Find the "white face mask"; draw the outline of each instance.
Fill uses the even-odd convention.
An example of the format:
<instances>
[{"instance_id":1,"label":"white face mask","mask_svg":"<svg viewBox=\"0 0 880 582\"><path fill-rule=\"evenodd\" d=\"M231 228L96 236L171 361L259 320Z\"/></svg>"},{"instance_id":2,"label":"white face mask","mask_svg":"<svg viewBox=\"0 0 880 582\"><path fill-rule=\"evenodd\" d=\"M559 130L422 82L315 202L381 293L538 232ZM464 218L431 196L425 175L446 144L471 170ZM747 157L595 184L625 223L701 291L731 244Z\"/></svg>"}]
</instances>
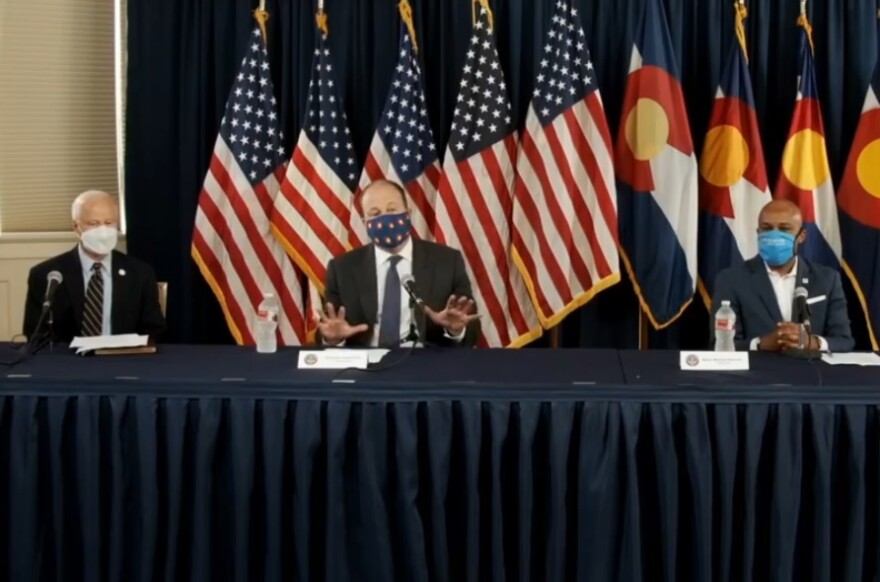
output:
<instances>
[{"instance_id":1,"label":"white face mask","mask_svg":"<svg viewBox=\"0 0 880 582\"><path fill-rule=\"evenodd\" d=\"M80 235L80 239L84 247L88 250L98 255L106 255L112 252L116 248L118 237L118 231L116 227L104 225L84 231Z\"/></svg>"}]
</instances>

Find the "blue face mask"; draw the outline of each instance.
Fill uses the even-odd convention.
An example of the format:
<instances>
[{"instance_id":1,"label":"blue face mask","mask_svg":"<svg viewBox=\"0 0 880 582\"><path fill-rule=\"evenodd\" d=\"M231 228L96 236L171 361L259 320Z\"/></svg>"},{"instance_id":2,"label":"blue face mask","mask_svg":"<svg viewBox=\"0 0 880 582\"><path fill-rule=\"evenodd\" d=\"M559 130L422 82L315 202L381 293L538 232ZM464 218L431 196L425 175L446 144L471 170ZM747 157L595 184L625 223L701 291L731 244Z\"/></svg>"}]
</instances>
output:
<instances>
[{"instance_id":1,"label":"blue face mask","mask_svg":"<svg viewBox=\"0 0 880 582\"><path fill-rule=\"evenodd\" d=\"M370 239L375 245L384 249L392 249L402 244L410 236L411 224L410 218L407 212L381 215L370 219L366 222L367 232Z\"/></svg>"},{"instance_id":2,"label":"blue face mask","mask_svg":"<svg viewBox=\"0 0 880 582\"><path fill-rule=\"evenodd\" d=\"M771 267L777 267L785 264L791 260L795 255L796 249L796 236L792 234L777 230L761 232L758 236L758 243L759 253L762 259Z\"/></svg>"}]
</instances>

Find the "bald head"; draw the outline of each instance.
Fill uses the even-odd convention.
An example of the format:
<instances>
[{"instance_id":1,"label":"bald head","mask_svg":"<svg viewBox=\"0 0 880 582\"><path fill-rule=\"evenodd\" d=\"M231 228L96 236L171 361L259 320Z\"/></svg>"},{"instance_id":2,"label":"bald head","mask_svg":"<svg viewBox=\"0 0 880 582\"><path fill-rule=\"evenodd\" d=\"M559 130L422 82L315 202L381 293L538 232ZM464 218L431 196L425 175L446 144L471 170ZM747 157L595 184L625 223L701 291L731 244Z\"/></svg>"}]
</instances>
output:
<instances>
[{"instance_id":1,"label":"bald head","mask_svg":"<svg viewBox=\"0 0 880 582\"><path fill-rule=\"evenodd\" d=\"M366 220L384 214L394 214L405 212L408 208L405 191L399 184L386 180L378 180L368 185L361 195L361 209Z\"/></svg>"},{"instance_id":2,"label":"bald head","mask_svg":"<svg viewBox=\"0 0 880 582\"><path fill-rule=\"evenodd\" d=\"M773 230L777 230L797 236L801 232L803 225L803 220L801 212L798 206L792 201L785 199L778 199L770 202L764 206L759 215L758 228L758 232L765 232Z\"/></svg>"},{"instance_id":3,"label":"bald head","mask_svg":"<svg viewBox=\"0 0 880 582\"><path fill-rule=\"evenodd\" d=\"M74 230L78 233L101 225L112 226L118 225L119 219L119 208L115 197L102 191L90 190L78 195L72 204L71 213Z\"/></svg>"}]
</instances>

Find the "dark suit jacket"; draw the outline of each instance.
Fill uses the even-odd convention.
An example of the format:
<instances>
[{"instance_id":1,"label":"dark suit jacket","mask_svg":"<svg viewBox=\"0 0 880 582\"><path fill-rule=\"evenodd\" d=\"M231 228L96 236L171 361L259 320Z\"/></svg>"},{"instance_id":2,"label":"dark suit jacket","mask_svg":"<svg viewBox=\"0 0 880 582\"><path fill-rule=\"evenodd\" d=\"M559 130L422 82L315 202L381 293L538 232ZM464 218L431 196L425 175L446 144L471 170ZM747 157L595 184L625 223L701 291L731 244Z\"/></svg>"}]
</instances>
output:
<instances>
[{"instance_id":1,"label":"dark suit jacket","mask_svg":"<svg viewBox=\"0 0 880 582\"><path fill-rule=\"evenodd\" d=\"M738 350L748 350L751 340L772 332L783 319L765 265L760 257L755 257L738 266L723 270L716 279L712 315L716 313L723 300L729 300L737 316L736 327L736 346ZM810 304L812 333L825 338L831 352L849 352L854 346L845 298L839 273L822 265L811 263L800 256L798 262L796 286L805 286L808 292L808 298L825 298Z\"/></svg>"},{"instance_id":2,"label":"dark suit jacket","mask_svg":"<svg viewBox=\"0 0 880 582\"><path fill-rule=\"evenodd\" d=\"M367 245L351 251L331 260L328 265L325 284L325 300L336 307L345 306L346 320L352 325L367 324L370 330L350 338L345 344L351 346L368 346L377 320L378 306L375 252L373 245ZM440 312L445 306L450 295L473 297L471 287L462 256L459 251L439 244L413 239L412 273L421 297L430 308ZM468 327L464 339L460 342L455 342L445 337L444 330L425 317L416 316L416 320L421 338L427 343L437 345L458 345L471 347L476 344L480 329L478 320L473 321Z\"/></svg>"},{"instance_id":3,"label":"dark suit jacket","mask_svg":"<svg viewBox=\"0 0 880 582\"><path fill-rule=\"evenodd\" d=\"M29 337L33 334L41 312L47 274L55 269L63 275L63 281L57 290L52 307L54 339L60 342L67 342L81 333L85 289L81 264L77 248L33 266L29 274L23 333ZM144 262L114 250L112 257L112 287L111 330L113 334L135 333L153 335L160 333L165 329L165 321L160 310L156 279L152 268Z\"/></svg>"}]
</instances>

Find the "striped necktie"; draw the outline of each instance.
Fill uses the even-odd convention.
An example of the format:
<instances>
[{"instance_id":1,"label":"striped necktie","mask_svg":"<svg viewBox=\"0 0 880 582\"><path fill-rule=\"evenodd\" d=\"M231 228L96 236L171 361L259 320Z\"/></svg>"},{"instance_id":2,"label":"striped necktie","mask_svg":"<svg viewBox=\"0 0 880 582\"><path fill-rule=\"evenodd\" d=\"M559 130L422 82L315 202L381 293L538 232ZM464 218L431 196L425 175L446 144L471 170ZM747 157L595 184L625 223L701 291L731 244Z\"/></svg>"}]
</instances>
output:
<instances>
[{"instance_id":1,"label":"striped necktie","mask_svg":"<svg viewBox=\"0 0 880 582\"><path fill-rule=\"evenodd\" d=\"M95 336L102 335L103 323L104 281L102 268L102 264L95 262L92 267L92 273L87 286L83 315L82 336Z\"/></svg>"}]
</instances>

